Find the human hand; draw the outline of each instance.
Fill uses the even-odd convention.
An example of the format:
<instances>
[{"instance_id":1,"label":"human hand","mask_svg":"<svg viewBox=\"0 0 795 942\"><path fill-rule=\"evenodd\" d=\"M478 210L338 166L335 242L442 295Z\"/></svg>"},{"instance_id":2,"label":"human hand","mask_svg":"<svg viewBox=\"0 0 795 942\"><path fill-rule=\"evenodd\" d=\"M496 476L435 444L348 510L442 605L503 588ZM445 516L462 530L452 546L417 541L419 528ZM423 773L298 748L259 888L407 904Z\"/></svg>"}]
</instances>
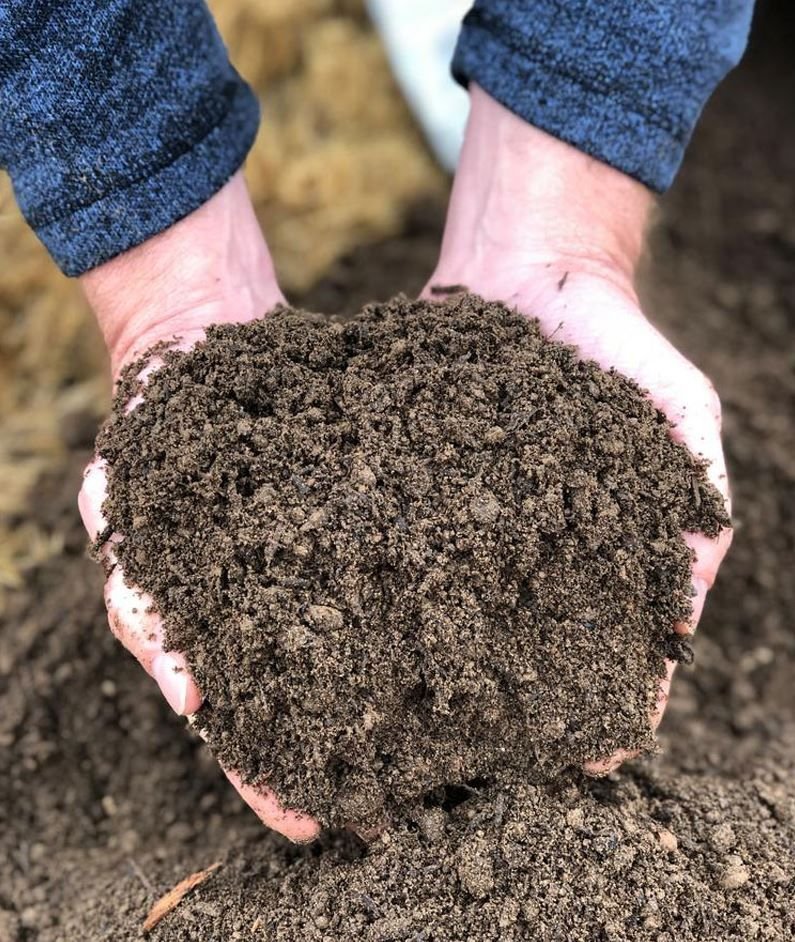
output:
<instances>
[{"instance_id":1,"label":"human hand","mask_svg":"<svg viewBox=\"0 0 795 942\"><path fill-rule=\"evenodd\" d=\"M155 238L82 276L83 288L95 312L108 347L113 378L117 380L122 368L161 340L186 350L202 337L208 324L246 321L259 317L284 300L278 287L270 256L253 212L242 175L238 174L204 206ZM151 597L126 581L113 548L124 536L113 534L106 537L102 549L106 570L105 598L111 630L156 682L170 705L179 715L188 716L198 709L203 699L182 653L164 650L164 626ZM311 841L320 830L316 821L284 808L274 794L264 786L244 785L235 770L224 769L227 778L265 824L295 841ZM80 514L92 541L106 534L107 526L102 510L107 484L104 462L96 457L87 467L79 497ZM141 378L158 366L157 358L149 362ZM139 400L132 399L128 408L133 409Z\"/></svg>"},{"instance_id":2,"label":"human hand","mask_svg":"<svg viewBox=\"0 0 795 942\"><path fill-rule=\"evenodd\" d=\"M706 474L730 504L720 436L720 404L712 384L651 325L641 310L633 280L653 199L643 185L535 128L506 110L477 86L472 86L470 119L452 193L440 258L425 294L432 299L463 286L489 300L498 300L538 319L546 335L577 347L582 356L594 360L605 369L615 368L648 390L654 403L673 423L672 435L709 463ZM716 539L689 532L684 537L694 552L692 618L675 629L684 635L695 631L707 595L731 541L731 530L724 529ZM669 661L650 723L656 730L666 707L675 663ZM624 751L588 764L585 771L604 775L632 756Z\"/></svg>"}]
</instances>

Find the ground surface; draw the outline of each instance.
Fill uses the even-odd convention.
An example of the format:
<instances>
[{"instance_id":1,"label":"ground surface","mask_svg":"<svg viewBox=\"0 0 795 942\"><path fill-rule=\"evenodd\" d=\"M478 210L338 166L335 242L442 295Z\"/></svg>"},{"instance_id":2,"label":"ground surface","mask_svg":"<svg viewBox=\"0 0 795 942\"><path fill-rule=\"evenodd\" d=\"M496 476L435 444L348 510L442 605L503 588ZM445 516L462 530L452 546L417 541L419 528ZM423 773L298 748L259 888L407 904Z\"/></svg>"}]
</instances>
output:
<instances>
[{"instance_id":1,"label":"ground surface","mask_svg":"<svg viewBox=\"0 0 795 942\"><path fill-rule=\"evenodd\" d=\"M724 401L726 445L734 489L738 533L698 635L696 665L680 672L664 729L665 755L598 788L574 782L563 796L530 791L502 811L495 797L448 796L442 832L436 812L362 862L357 844L295 852L264 832L228 788L202 746L187 737L134 663L118 649L105 627L97 571L83 556L84 541L73 507L81 456L39 488L33 514L64 552L30 573L26 589L12 597L0 643L0 939L21 942L135 940L151 902L187 874L221 860L223 866L154 931L154 939L403 939L427 942L468 937L447 930L466 918L476 938L498 929L503 939L622 939L775 940L792 938L793 854L795 607L795 429L795 205L792 48L795 30L777 17L755 56L724 86L705 117L655 239L655 271L647 286L653 314L670 336L714 378ZM439 221L423 213L404 238L353 255L305 303L329 310L419 287L432 266ZM551 919L557 901L594 900L589 926ZM90 445L93 427L67 429L73 451ZM544 823L541 834L516 833L517 817Z\"/></svg>"}]
</instances>

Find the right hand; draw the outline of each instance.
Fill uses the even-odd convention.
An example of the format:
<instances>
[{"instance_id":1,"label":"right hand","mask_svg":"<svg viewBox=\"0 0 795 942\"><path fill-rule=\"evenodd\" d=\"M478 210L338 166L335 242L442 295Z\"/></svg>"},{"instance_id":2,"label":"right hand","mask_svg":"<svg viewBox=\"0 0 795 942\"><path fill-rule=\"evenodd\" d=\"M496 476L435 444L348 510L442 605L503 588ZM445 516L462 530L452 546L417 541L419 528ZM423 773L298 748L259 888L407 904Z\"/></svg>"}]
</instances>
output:
<instances>
[{"instance_id":1,"label":"right hand","mask_svg":"<svg viewBox=\"0 0 795 942\"><path fill-rule=\"evenodd\" d=\"M209 324L247 321L260 317L284 300L276 280L271 259L253 211L242 175L238 174L202 207L164 232L82 276L82 284L106 340L114 382L123 368L160 341L186 349L204 337L204 330ZM163 620L154 607L154 600L138 587L128 583L113 548L124 536L113 532L102 546L106 572L105 598L111 630L159 686L168 703L179 715L188 716L200 708L202 697L182 652L165 650ZM235 770L223 769L227 777L245 801L265 824L297 843L315 839L320 827L313 819L284 808L267 786L244 784ZM97 456L87 466L78 500L82 520L93 542L108 529L102 510L107 488L106 466ZM142 374L158 367L155 359Z\"/></svg>"}]
</instances>

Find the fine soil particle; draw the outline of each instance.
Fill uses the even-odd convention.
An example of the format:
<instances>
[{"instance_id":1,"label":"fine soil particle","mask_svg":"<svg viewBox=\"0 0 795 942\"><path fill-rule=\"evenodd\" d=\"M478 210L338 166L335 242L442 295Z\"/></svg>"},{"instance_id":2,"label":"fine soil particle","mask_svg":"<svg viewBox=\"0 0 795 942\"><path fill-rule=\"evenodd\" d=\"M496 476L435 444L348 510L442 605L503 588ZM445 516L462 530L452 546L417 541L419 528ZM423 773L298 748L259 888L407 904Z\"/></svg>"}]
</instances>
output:
<instances>
[{"instance_id":1,"label":"fine soil particle","mask_svg":"<svg viewBox=\"0 0 795 942\"><path fill-rule=\"evenodd\" d=\"M460 295L442 305L400 298L367 308L345 325L283 308L260 322L214 327L193 351L165 353L165 365L147 381L140 406L126 410L141 362L129 370L97 448L109 465L108 526L125 537L116 549L127 579L151 594L165 621L167 646L183 651L207 700L196 720L220 761L251 782L267 781L287 805L311 814L327 825L371 825L437 786L474 781L519 782L626 749L651 749L650 718L667 657L681 661L691 652L673 627L691 614L691 554L681 535L684 530L716 535L727 522L720 497L685 447L670 439L668 422L633 382L579 359L574 349L545 339L534 322L474 296Z\"/></svg>"},{"instance_id":2,"label":"fine soil particle","mask_svg":"<svg viewBox=\"0 0 795 942\"><path fill-rule=\"evenodd\" d=\"M260 920L261 937L316 942L463 942L475 939L479 942L609 942L613 940L784 940L795 928L790 867L795 821L778 822L764 807L751 786L726 786L730 811L721 810L716 791L695 780L672 781L636 773L618 784L569 783L566 787L520 786L509 797L490 790L450 809L430 807L413 822L396 827L364 855L340 840L318 860L286 854L285 873L261 881L256 899L247 899L235 867L219 874L203 895L220 916L225 901L234 899L237 921L222 921L228 932L244 913ZM172 927L171 939L199 942L201 933L184 925ZM728 853L714 836L731 831L732 847ZM763 828L767 838L760 849L750 821ZM792 811L795 788L778 785L787 794Z\"/></svg>"}]
</instances>

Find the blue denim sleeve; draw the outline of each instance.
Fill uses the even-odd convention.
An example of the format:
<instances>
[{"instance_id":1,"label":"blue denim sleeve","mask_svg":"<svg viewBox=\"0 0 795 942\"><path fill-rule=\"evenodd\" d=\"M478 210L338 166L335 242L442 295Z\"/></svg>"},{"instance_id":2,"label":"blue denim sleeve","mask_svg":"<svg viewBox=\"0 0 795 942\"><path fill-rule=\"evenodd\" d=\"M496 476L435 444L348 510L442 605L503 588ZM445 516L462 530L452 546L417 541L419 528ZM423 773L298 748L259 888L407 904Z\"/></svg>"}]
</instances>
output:
<instances>
[{"instance_id":1,"label":"blue denim sleeve","mask_svg":"<svg viewBox=\"0 0 795 942\"><path fill-rule=\"evenodd\" d=\"M477 0L465 19L453 62L453 75L463 84L474 81L507 108L529 122L661 192L671 184L704 104L724 75L739 61L746 44L754 0L531 0Z\"/></svg>"},{"instance_id":2,"label":"blue denim sleeve","mask_svg":"<svg viewBox=\"0 0 795 942\"><path fill-rule=\"evenodd\" d=\"M260 120L257 99L229 63L227 54L203 0L6 0L0 4L0 162L9 172L21 210L64 273L75 276L146 240L197 208L219 189L241 165L253 141Z\"/></svg>"}]
</instances>

